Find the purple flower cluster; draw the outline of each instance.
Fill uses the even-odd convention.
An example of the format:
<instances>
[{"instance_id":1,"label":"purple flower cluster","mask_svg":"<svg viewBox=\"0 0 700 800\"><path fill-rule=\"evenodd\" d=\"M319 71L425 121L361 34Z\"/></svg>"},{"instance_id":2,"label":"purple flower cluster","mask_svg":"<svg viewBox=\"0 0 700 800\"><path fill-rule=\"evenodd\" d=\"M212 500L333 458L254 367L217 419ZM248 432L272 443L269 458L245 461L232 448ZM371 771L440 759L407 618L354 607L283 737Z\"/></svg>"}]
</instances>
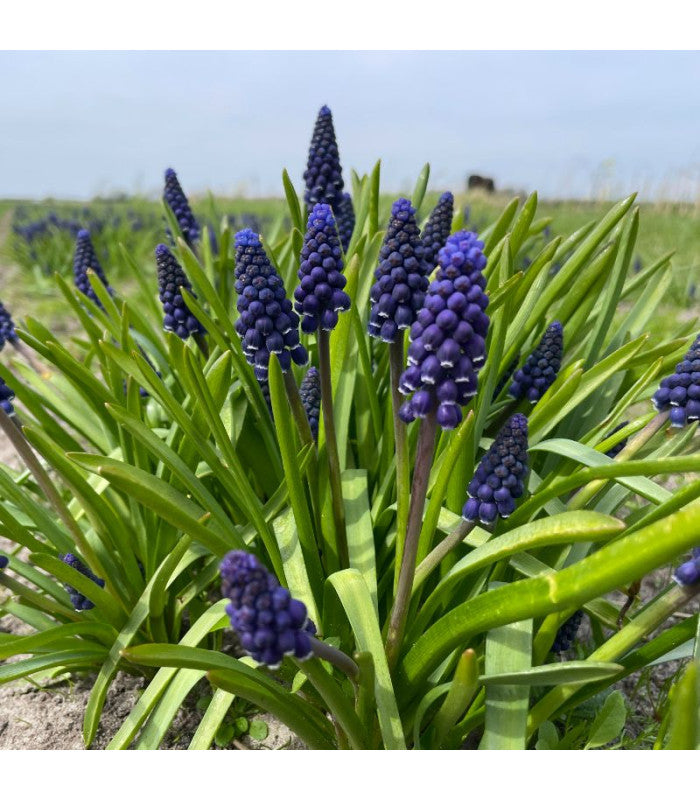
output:
<instances>
[{"instance_id":1,"label":"purple flower cluster","mask_svg":"<svg viewBox=\"0 0 700 800\"><path fill-rule=\"evenodd\" d=\"M344 252L347 251L355 226L355 213L351 195L348 193L344 192L337 208L337 223L340 240Z\"/></svg>"},{"instance_id":2,"label":"purple flower cluster","mask_svg":"<svg viewBox=\"0 0 700 800\"><path fill-rule=\"evenodd\" d=\"M317 442L318 436L321 401L321 394L320 373L316 367L311 366L308 370L301 383L299 391L313 437Z\"/></svg>"},{"instance_id":3,"label":"purple flower cluster","mask_svg":"<svg viewBox=\"0 0 700 800\"><path fill-rule=\"evenodd\" d=\"M499 432L486 454L482 458L468 487L469 498L463 508L463 516L465 520L490 525L496 521L497 517L506 518L514 511L517 499L523 495L528 467L528 452L527 419L523 414L514 414Z\"/></svg>"},{"instance_id":4,"label":"purple flower cluster","mask_svg":"<svg viewBox=\"0 0 700 800\"><path fill-rule=\"evenodd\" d=\"M183 269L166 245L160 243L155 249L159 290L159 297L163 306L164 314L163 326L166 331L172 331L183 340L192 335L201 334L206 332L202 324L186 305L182 293L183 289L195 296L190 283L185 274Z\"/></svg>"},{"instance_id":5,"label":"purple flower cluster","mask_svg":"<svg viewBox=\"0 0 700 800\"><path fill-rule=\"evenodd\" d=\"M63 562L94 582L100 587L104 587L105 583L103 579L97 577L78 557L71 553L68 553L60 558ZM66 583L65 587L70 597L71 603L77 611L88 610L92 609L95 605L91 601L73 587Z\"/></svg>"},{"instance_id":6,"label":"purple flower cluster","mask_svg":"<svg viewBox=\"0 0 700 800\"><path fill-rule=\"evenodd\" d=\"M87 271L92 270L106 288L110 295L113 293L97 257L88 231L82 228L77 235L74 257L74 281L76 288L100 308L104 308L89 282Z\"/></svg>"},{"instance_id":7,"label":"purple flower cluster","mask_svg":"<svg viewBox=\"0 0 700 800\"><path fill-rule=\"evenodd\" d=\"M516 372L512 383L509 389L509 394L516 399L521 399L525 397L533 403L537 402L554 382L560 367L563 354L563 329L560 322L556 321L549 325L538 345L533 352L527 359L523 367Z\"/></svg>"},{"instance_id":8,"label":"purple flower cluster","mask_svg":"<svg viewBox=\"0 0 700 800\"><path fill-rule=\"evenodd\" d=\"M700 419L700 336L698 336L686 354L683 360L676 367L675 373L663 379L658 390L654 394L652 399L655 407L658 411L670 410L669 416L672 427L681 427L690 422Z\"/></svg>"},{"instance_id":9,"label":"purple flower cluster","mask_svg":"<svg viewBox=\"0 0 700 800\"><path fill-rule=\"evenodd\" d=\"M344 290L346 279L342 272L343 266L342 251L333 212L330 205L321 202L314 206L310 212L300 258L300 268L298 272L300 283L294 293L296 311L302 316L301 327L302 331L308 334L320 329L328 331L334 329L338 321L338 312L347 311L350 307L350 299Z\"/></svg>"},{"instance_id":10,"label":"purple flower cluster","mask_svg":"<svg viewBox=\"0 0 700 800\"><path fill-rule=\"evenodd\" d=\"M270 354L276 354L283 372L288 371L292 361L301 366L309 360L306 350L300 343L298 327L299 319L286 295L283 281L271 264L258 234L249 229L244 229L235 235L236 256L235 279L235 289L238 294L237 308L240 315L235 324L236 330L242 341L243 349L247 362L254 366L256 378L260 381L267 379Z\"/></svg>"},{"instance_id":11,"label":"purple flower cluster","mask_svg":"<svg viewBox=\"0 0 700 800\"><path fill-rule=\"evenodd\" d=\"M6 384L2 378L0 378L0 406L8 416L12 416L15 414L15 410L12 401L14 399L15 395L11 388Z\"/></svg>"},{"instance_id":12,"label":"purple flower cluster","mask_svg":"<svg viewBox=\"0 0 700 800\"><path fill-rule=\"evenodd\" d=\"M9 561L8 557L3 554L0 554L0 569L3 569L8 565Z\"/></svg>"},{"instance_id":13,"label":"purple flower cluster","mask_svg":"<svg viewBox=\"0 0 700 800\"><path fill-rule=\"evenodd\" d=\"M239 637L241 645L255 660L271 667L279 667L284 655L288 654L300 659L308 658L311 654L311 639L316 630L312 622L308 620L306 606L302 602L291 597L289 590L281 586L276 578L258 560L254 555L239 550L229 551L221 563L222 595L230 600L226 608L233 628Z\"/></svg>"},{"instance_id":14,"label":"purple flower cluster","mask_svg":"<svg viewBox=\"0 0 700 800\"><path fill-rule=\"evenodd\" d=\"M403 404L399 412L402 420L407 423L424 416L437 408L437 421L445 429L455 428L463 418L460 406L465 406L477 391L477 372L485 358L485 341L490 320L484 312L489 302L484 290L486 283L482 271L486 264L482 243L473 232L461 231L450 236L438 256L438 269L410 332L411 343L408 352L408 366L400 378L399 389L404 394L414 393L412 398Z\"/></svg>"},{"instance_id":15,"label":"purple flower cluster","mask_svg":"<svg viewBox=\"0 0 700 800\"><path fill-rule=\"evenodd\" d=\"M0 349L1 351L7 341L14 342L18 340L14 323L9 312L0 301Z\"/></svg>"},{"instance_id":16,"label":"purple flower cluster","mask_svg":"<svg viewBox=\"0 0 700 800\"><path fill-rule=\"evenodd\" d=\"M556 653L564 652L569 650L574 642L583 619L583 611L579 609L569 618L563 623L557 632L556 636L551 648L551 652Z\"/></svg>"},{"instance_id":17,"label":"purple flower cluster","mask_svg":"<svg viewBox=\"0 0 700 800\"><path fill-rule=\"evenodd\" d=\"M192 211L186 196L183 191L174 169L168 168L165 172L165 184L163 194L163 199L175 216L183 236L187 244L192 247L200 237L201 233L199 224ZM167 232L171 242L174 246L172 234L169 230Z\"/></svg>"},{"instance_id":18,"label":"purple flower cluster","mask_svg":"<svg viewBox=\"0 0 700 800\"><path fill-rule=\"evenodd\" d=\"M627 444L628 438L626 437L619 442L604 454L611 458L615 458L624 448ZM625 421L616 426L613 430L609 432L606 436L607 439L628 425L628 422Z\"/></svg>"},{"instance_id":19,"label":"purple flower cluster","mask_svg":"<svg viewBox=\"0 0 700 800\"><path fill-rule=\"evenodd\" d=\"M325 104L320 110L315 124L308 155L307 167L303 176L306 185L305 200L309 207L319 203L329 204L334 210L339 210L344 186L338 148L331 111Z\"/></svg>"},{"instance_id":20,"label":"purple flower cluster","mask_svg":"<svg viewBox=\"0 0 700 800\"><path fill-rule=\"evenodd\" d=\"M687 561L677 568L674 574L674 578L677 583L682 586L691 586L700 583L700 546L692 550L691 559Z\"/></svg>"},{"instance_id":21,"label":"purple flower cluster","mask_svg":"<svg viewBox=\"0 0 700 800\"><path fill-rule=\"evenodd\" d=\"M371 308L368 329L370 335L389 343L395 342L400 330L408 328L415 322L418 313L423 306L429 281L427 276L429 267L425 260L425 250L415 218L415 211L408 199L401 198L394 202L386 235L379 254L379 264L375 271L375 281L370 292Z\"/></svg>"},{"instance_id":22,"label":"purple flower cluster","mask_svg":"<svg viewBox=\"0 0 700 800\"><path fill-rule=\"evenodd\" d=\"M421 237L424 248L424 256L431 269L436 265L439 251L445 244L451 232L452 220L454 212L454 198L452 193L448 191L442 194L424 226Z\"/></svg>"}]
</instances>

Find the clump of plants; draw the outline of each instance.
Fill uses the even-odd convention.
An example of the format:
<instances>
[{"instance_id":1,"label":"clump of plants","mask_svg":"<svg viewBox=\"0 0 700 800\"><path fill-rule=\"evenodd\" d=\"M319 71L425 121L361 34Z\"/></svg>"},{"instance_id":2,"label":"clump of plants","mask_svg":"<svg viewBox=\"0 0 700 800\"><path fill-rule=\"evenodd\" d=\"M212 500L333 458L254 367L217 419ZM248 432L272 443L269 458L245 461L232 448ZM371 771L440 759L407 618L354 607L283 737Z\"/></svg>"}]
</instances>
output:
<instances>
[{"instance_id":1,"label":"clump of plants","mask_svg":"<svg viewBox=\"0 0 700 800\"><path fill-rule=\"evenodd\" d=\"M0 634L0 681L97 672L84 719L85 743L92 744L110 684L120 669L145 676L147 687L109 746L158 748L179 708L196 686L208 699L192 747L207 748L248 730L251 705L278 717L307 747L320 749L597 748L617 740L625 720L624 698L611 688L624 677L665 660L692 657L679 673L657 733L657 747L698 747L698 614L690 603L700 590L700 461L693 438L700 413L700 362L691 324L679 324L672 340L657 340L648 331L671 267L666 257L636 273L632 266L640 215L631 196L565 239L548 235L552 219L537 217L537 196L509 202L495 222L479 232L463 230L463 211L448 192L427 208L428 166L423 169L411 197L394 199L388 220L380 217L380 166L345 185L331 112L323 106L313 131L302 202L286 171L283 176L289 223L264 240L253 225L232 232L227 220L214 232L197 220L172 169L166 173L163 238L145 271L123 246L118 258L141 288L136 302L124 297L83 230L76 236L74 286L58 275L57 286L82 332L64 342L31 316L5 337L22 343L15 357L2 366L0 425L27 469L0 468L0 531L12 544L0 560L0 584L7 590L0 609L33 629L28 635ZM638 586L648 573L673 562L676 580L642 601ZM590 624L592 644L575 646L583 620ZM672 490L665 478L681 474L688 479ZM616 588L628 595L624 605L609 598Z\"/></svg>"}]
</instances>

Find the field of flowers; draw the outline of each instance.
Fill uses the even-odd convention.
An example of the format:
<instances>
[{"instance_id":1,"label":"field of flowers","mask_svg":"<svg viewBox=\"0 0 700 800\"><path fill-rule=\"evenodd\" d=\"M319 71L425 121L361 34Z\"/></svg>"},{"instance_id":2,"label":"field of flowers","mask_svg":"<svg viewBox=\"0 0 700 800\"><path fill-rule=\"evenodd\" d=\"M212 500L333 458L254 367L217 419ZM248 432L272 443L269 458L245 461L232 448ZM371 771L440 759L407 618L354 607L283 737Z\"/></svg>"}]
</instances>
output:
<instances>
[{"instance_id":1,"label":"field of flowers","mask_svg":"<svg viewBox=\"0 0 700 800\"><path fill-rule=\"evenodd\" d=\"M146 687L106 746L112 749L162 747L180 710L197 697L202 711L190 740L192 750L229 745L244 734L263 736L255 712L265 712L288 727L300 745L315 749L582 749L608 747L697 748L700 744L700 639L697 598L700 591L700 457L694 436L700 417L700 343L694 306L698 208L637 206L634 197L600 205L433 191L427 164L405 198L382 193L379 163L367 175L343 172L331 111L324 105L315 121L301 193L285 171L283 200L200 198L191 205L174 170L165 170L162 204L127 197L88 204L0 202L3 274L0 315L0 434L12 454L0 471L0 684L87 676L91 687L83 719L84 744L95 745L110 687L124 674L142 677ZM624 682L658 670L670 679L642 741L627 735Z\"/></svg>"}]
</instances>

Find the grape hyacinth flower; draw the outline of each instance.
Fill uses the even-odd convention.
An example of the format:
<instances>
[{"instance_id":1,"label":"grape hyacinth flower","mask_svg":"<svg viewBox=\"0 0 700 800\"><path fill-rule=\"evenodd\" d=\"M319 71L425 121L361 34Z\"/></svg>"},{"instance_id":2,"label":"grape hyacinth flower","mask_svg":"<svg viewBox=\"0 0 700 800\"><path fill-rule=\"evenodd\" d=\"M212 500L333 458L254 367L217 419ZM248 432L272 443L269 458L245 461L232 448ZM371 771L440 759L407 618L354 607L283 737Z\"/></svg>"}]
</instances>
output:
<instances>
[{"instance_id":1,"label":"grape hyacinth flower","mask_svg":"<svg viewBox=\"0 0 700 800\"><path fill-rule=\"evenodd\" d=\"M448 191L442 194L424 226L421 237L424 248L424 256L431 269L436 265L438 253L445 244L451 232L452 220L454 212L454 198L452 193Z\"/></svg>"},{"instance_id":2,"label":"grape hyacinth flower","mask_svg":"<svg viewBox=\"0 0 700 800\"><path fill-rule=\"evenodd\" d=\"M260 381L267 379L270 354L276 353L283 372L288 372L292 362L298 365L304 365L309 358L305 349L300 343L298 327L299 319L286 295L283 281L270 262L258 234L249 229L245 229L235 234L236 257L235 278L235 289L238 294L237 308L240 315L235 324L236 330L242 340L243 350L249 364L254 366L255 376Z\"/></svg>"},{"instance_id":3,"label":"grape hyacinth flower","mask_svg":"<svg viewBox=\"0 0 700 800\"><path fill-rule=\"evenodd\" d=\"M344 252L347 251L355 226L355 214L352 199L349 193L343 192L341 201L338 206L336 219L341 243Z\"/></svg>"},{"instance_id":4,"label":"grape hyacinth flower","mask_svg":"<svg viewBox=\"0 0 700 800\"><path fill-rule=\"evenodd\" d=\"M569 650L574 642L583 619L583 611L579 609L561 625L557 633L551 648L551 652L556 653L564 652Z\"/></svg>"},{"instance_id":5,"label":"grape hyacinth flower","mask_svg":"<svg viewBox=\"0 0 700 800\"><path fill-rule=\"evenodd\" d=\"M624 448L627 444L628 438L626 437L617 444L604 453L611 458L615 458ZM608 438L616 433L628 425L627 421L621 423L608 433L605 438Z\"/></svg>"},{"instance_id":6,"label":"grape hyacinth flower","mask_svg":"<svg viewBox=\"0 0 700 800\"><path fill-rule=\"evenodd\" d=\"M111 296L113 293L97 257L88 231L83 229L78 232L74 257L74 281L76 288L86 296L100 308L104 307L92 288L88 278L87 271L92 269Z\"/></svg>"},{"instance_id":7,"label":"grape hyacinth flower","mask_svg":"<svg viewBox=\"0 0 700 800\"><path fill-rule=\"evenodd\" d=\"M0 301L0 351L2 350L6 342L12 343L18 341L14 323L9 312Z\"/></svg>"},{"instance_id":8,"label":"grape hyacinth flower","mask_svg":"<svg viewBox=\"0 0 700 800\"><path fill-rule=\"evenodd\" d=\"M515 510L515 501L523 495L528 467L528 452L527 419L523 414L514 414L499 432L486 454L482 458L468 487L469 498L464 506L462 516L468 522L480 522L485 525L496 523L497 517L506 518Z\"/></svg>"},{"instance_id":9,"label":"grape hyacinth flower","mask_svg":"<svg viewBox=\"0 0 700 800\"><path fill-rule=\"evenodd\" d=\"M396 342L400 331L411 327L424 303L429 282L428 278L429 266L425 260L425 250L415 218L415 211L409 200L400 197L392 206L391 216L384 241L379 254L379 264L375 271L375 281L370 292L371 308L368 329L370 335L388 343Z\"/></svg>"},{"instance_id":10,"label":"grape hyacinth flower","mask_svg":"<svg viewBox=\"0 0 700 800\"><path fill-rule=\"evenodd\" d=\"M2 378L0 378L0 407L8 416L12 416L15 414L15 410L12 401L14 399L15 395L11 388L6 384Z\"/></svg>"},{"instance_id":11,"label":"grape hyacinth flower","mask_svg":"<svg viewBox=\"0 0 700 800\"><path fill-rule=\"evenodd\" d=\"M318 440L319 423L321 402L321 391L320 374L316 367L311 365L301 383L299 391L304 409L306 413L314 440Z\"/></svg>"},{"instance_id":12,"label":"grape hyacinth flower","mask_svg":"<svg viewBox=\"0 0 700 800\"><path fill-rule=\"evenodd\" d=\"M343 290L346 284L346 279L342 272L343 267L342 252L337 229L331 206L323 202L314 206L310 212L300 258L300 268L298 272L300 283L294 293L295 309L302 317L301 328L304 333L313 333L319 329L329 331L334 329L338 321L338 312L347 311L350 307L350 298Z\"/></svg>"},{"instance_id":13,"label":"grape hyacinth flower","mask_svg":"<svg viewBox=\"0 0 700 800\"><path fill-rule=\"evenodd\" d=\"M8 565L9 561L8 557L3 554L0 554L0 569L3 569Z\"/></svg>"},{"instance_id":14,"label":"grape hyacinth flower","mask_svg":"<svg viewBox=\"0 0 700 800\"><path fill-rule=\"evenodd\" d=\"M660 383L660 387L651 398L657 411L661 412L670 409L669 417L672 427L682 427L686 424L700 419L700 336L698 336L687 352L683 360L676 366L675 373L663 379Z\"/></svg>"},{"instance_id":15,"label":"grape hyacinth flower","mask_svg":"<svg viewBox=\"0 0 700 800\"><path fill-rule=\"evenodd\" d=\"M188 246L192 247L200 237L200 227L192 211L186 196L183 191L174 169L168 168L165 172L165 184L162 198L171 210L177 221L183 236ZM168 230L167 232L173 245L172 233Z\"/></svg>"},{"instance_id":16,"label":"grape hyacinth flower","mask_svg":"<svg viewBox=\"0 0 700 800\"><path fill-rule=\"evenodd\" d=\"M554 382L560 369L563 352L563 328L560 322L556 321L549 325L538 345L526 361L523 367L516 372L512 383L509 389L509 394L516 399L521 399L525 397L533 403L537 402Z\"/></svg>"},{"instance_id":17,"label":"grape hyacinth flower","mask_svg":"<svg viewBox=\"0 0 700 800\"><path fill-rule=\"evenodd\" d=\"M325 104L320 110L315 124L308 155L307 167L303 175L306 187L304 198L308 207L320 203L330 205L335 211L339 211L343 193L343 181L338 149L331 111Z\"/></svg>"},{"instance_id":18,"label":"grape hyacinth flower","mask_svg":"<svg viewBox=\"0 0 700 800\"><path fill-rule=\"evenodd\" d=\"M300 601L291 597L289 590L281 586L276 577L267 570L254 555L238 550L228 552L220 564L222 583L222 595L230 601L226 608L232 626L239 638L242 647L257 661L273 668L279 667L284 655L289 654L301 660L312 656L312 638L317 630L308 618L306 606Z\"/></svg>"},{"instance_id":19,"label":"grape hyacinth flower","mask_svg":"<svg viewBox=\"0 0 700 800\"><path fill-rule=\"evenodd\" d=\"M104 587L105 581L94 574L78 557L69 552L60 558L63 562L94 582L100 587ZM78 611L93 609L94 605L91 601L73 587L67 584L64 586L69 594L72 605Z\"/></svg>"},{"instance_id":20,"label":"grape hyacinth flower","mask_svg":"<svg viewBox=\"0 0 700 800\"><path fill-rule=\"evenodd\" d=\"M680 586L691 586L700 583L700 547L697 547L692 550L691 558L675 570L674 579Z\"/></svg>"},{"instance_id":21,"label":"grape hyacinth flower","mask_svg":"<svg viewBox=\"0 0 700 800\"><path fill-rule=\"evenodd\" d=\"M166 245L160 243L155 249L159 290L159 296L164 312L163 328L167 331L172 331L183 340L193 335L206 333L205 329L201 323L186 305L182 293L183 289L194 295L191 285L185 274L183 269Z\"/></svg>"},{"instance_id":22,"label":"grape hyacinth flower","mask_svg":"<svg viewBox=\"0 0 700 800\"><path fill-rule=\"evenodd\" d=\"M485 344L489 323L485 310L489 303L484 290L486 283L482 271L486 264L482 243L473 232L461 231L449 237L445 246L438 254L438 268L415 322L411 327L407 368L401 376L399 388L404 395L414 392L412 398L401 406L400 417L406 424L437 409L437 421L445 430L457 427L462 417L460 406L465 406L477 390L477 372L485 358Z\"/></svg>"}]
</instances>

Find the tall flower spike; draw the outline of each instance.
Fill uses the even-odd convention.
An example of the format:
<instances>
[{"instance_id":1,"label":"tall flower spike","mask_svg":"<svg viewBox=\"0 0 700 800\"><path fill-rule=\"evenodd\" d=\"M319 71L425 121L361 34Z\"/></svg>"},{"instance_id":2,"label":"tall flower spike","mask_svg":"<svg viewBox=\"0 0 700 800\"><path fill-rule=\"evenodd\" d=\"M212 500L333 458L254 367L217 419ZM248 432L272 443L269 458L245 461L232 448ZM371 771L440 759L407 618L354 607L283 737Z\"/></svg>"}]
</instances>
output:
<instances>
[{"instance_id":1,"label":"tall flower spike","mask_svg":"<svg viewBox=\"0 0 700 800\"><path fill-rule=\"evenodd\" d=\"M308 370L301 383L299 391L302 402L314 440L318 440L319 423L321 402L321 392L320 373L316 367L311 366Z\"/></svg>"},{"instance_id":2,"label":"tall flower spike","mask_svg":"<svg viewBox=\"0 0 700 800\"><path fill-rule=\"evenodd\" d=\"M303 176L306 185L305 200L309 207L319 203L329 204L334 210L338 210L342 198L343 182L338 148L331 111L325 104L320 110L316 121L309 150L307 166Z\"/></svg>"},{"instance_id":3,"label":"tall flower spike","mask_svg":"<svg viewBox=\"0 0 700 800\"><path fill-rule=\"evenodd\" d=\"M700 336L698 336L686 354L683 360L676 366L675 373L663 379L660 384L660 388L656 391L652 398L655 408L660 412L670 409L669 417L672 427L681 427L690 422L700 419Z\"/></svg>"},{"instance_id":4,"label":"tall flower spike","mask_svg":"<svg viewBox=\"0 0 700 800\"><path fill-rule=\"evenodd\" d=\"M345 253L347 250L354 230L355 222L355 214L352 199L350 193L343 193L337 211L337 223L341 244Z\"/></svg>"},{"instance_id":5,"label":"tall flower spike","mask_svg":"<svg viewBox=\"0 0 700 800\"><path fill-rule=\"evenodd\" d=\"M486 284L482 271L486 263L482 243L473 232L461 231L449 237L445 246L438 254L438 269L410 332L411 343L408 352L408 366L400 378L399 388L403 394L415 393L400 409L400 417L406 423L425 416L437 407L437 422L445 429L455 428L463 418L460 406L465 406L477 391L477 373L485 357L485 344L489 323L485 310L489 303L484 291Z\"/></svg>"},{"instance_id":6,"label":"tall flower spike","mask_svg":"<svg viewBox=\"0 0 700 800\"><path fill-rule=\"evenodd\" d=\"M583 611L579 609L561 625L557 633L550 652L557 653L568 651L574 643L583 619Z\"/></svg>"},{"instance_id":7,"label":"tall flower spike","mask_svg":"<svg viewBox=\"0 0 700 800\"><path fill-rule=\"evenodd\" d=\"M700 583L700 547L693 549L691 558L675 570L674 579L680 586L691 586Z\"/></svg>"},{"instance_id":8,"label":"tall flower spike","mask_svg":"<svg viewBox=\"0 0 700 800\"><path fill-rule=\"evenodd\" d=\"M235 235L236 258L235 277L235 289L238 294L237 308L240 315L235 324L236 330L242 341L243 350L247 360L254 368L258 381L267 380L270 354L275 353L284 372L288 371L292 362L301 366L309 360L306 350L300 343L298 327L299 319L286 295L283 281L270 262L258 234L249 229L244 229Z\"/></svg>"},{"instance_id":9,"label":"tall flower spike","mask_svg":"<svg viewBox=\"0 0 700 800\"><path fill-rule=\"evenodd\" d=\"M9 312L0 301L0 351L2 350L6 342L14 342L18 340L14 323Z\"/></svg>"},{"instance_id":10,"label":"tall flower spike","mask_svg":"<svg viewBox=\"0 0 700 800\"><path fill-rule=\"evenodd\" d=\"M276 578L258 560L254 555L238 550L228 552L220 564L222 583L222 595L230 601L226 608L232 626L239 638L242 647L257 661L274 668L279 666L285 654L301 659L311 656L311 639L316 630L312 622L308 620L306 606L302 602L291 597L289 590L281 586Z\"/></svg>"},{"instance_id":11,"label":"tall flower spike","mask_svg":"<svg viewBox=\"0 0 700 800\"><path fill-rule=\"evenodd\" d=\"M78 557L69 552L60 558L66 564L101 587L104 587L105 583L103 579L97 577ZM72 586L66 584L65 587L70 597L71 602L77 611L93 609L94 605L90 600Z\"/></svg>"},{"instance_id":12,"label":"tall flower spike","mask_svg":"<svg viewBox=\"0 0 700 800\"><path fill-rule=\"evenodd\" d=\"M556 321L549 325L538 345L526 361L523 367L516 372L512 383L509 389L509 394L516 399L521 399L525 397L533 403L537 402L554 382L560 369L563 352L563 329L560 322Z\"/></svg>"},{"instance_id":13,"label":"tall flower spike","mask_svg":"<svg viewBox=\"0 0 700 800\"><path fill-rule=\"evenodd\" d=\"M379 263L374 273L375 281L370 292L371 307L368 328L368 334L390 344L396 341L400 330L410 327L415 321L425 299L429 283L427 275L430 268L425 260L425 250L415 218L415 211L408 199L401 198L394 202L388 227L379 255Z\"/></svg>"},{"instance_id":14,"label":"tall flower spike","mask_svg":"<svg viewBox=\"0 0 700 800\"><path fill-rule=\"evenodd\" d=\"M192 335L202 334L206 333L205 328L187 306L182 295L183 289L194 295L191 285L181 266L166 245L160 243L155 249L159 290L159 296L164 312L163 326L166 331L172 331L183 340Z\"/></svg>"},{"instance_id":15,"label":"tall flower spike","mask_svg":"<svg viewBox=\"0 0 700 800\"><path fill-rule=\"evenodd\" d=\"M14 399L15 395L11 388L6 384L2 378L0 378L0 406L8 416L12 416L15 414L15 410L12 401Z\"/></svg>"},{"instance_id":16,"label":"tall flower spike","mask_svg":"<svg viewBox=\"0 0 700 800\"><path fill-rule=\"evenodd\" d=\"M480 522L485 525L493 525L498 517L507 518L515 509L515 501L524 494L528 465L527 418L521 414L515 414L506 422L487 452L482 458L468 487L469 498L463 508L463 518L470 522Z\"/></svg>"},{"instance_id":17,"label":"tall flower spike","mask_svg":"<svg viewBox=\"0 0 700 800\"><path fill-rule=\"evenodd\" d=\"M165 184L163 194L163 198L175 217L186 242L191 248L201 236L200 227L192 211L186 196L173 169L169 168L165 172ZM168 230L168 236L173 244L172 232Z\"/></svg>"},{"instance_id":18,"label":"tall flower spike","mask_svg":"<svg viewBox=\"0 0 700 800\"><path fill-rule=\"evenodd\" d=\"M296 310L302 317L301 327L303 332L309 334L319 329L326 330L334 329L338 321L338 313L350 309L350 298L343 290L346 284L346 277L342 274L343 264L341 246L332 209L329 204L319 203L313 207L309 215L306 232L301 252L298 276L300 283L294 293Z\"/></svg>"},{"instance_id":19,"label":"tall flower spike","mask_svg":"<svg viewBox=\"0 0 700 800\"><path fill-rule=\"evenodd\" d=\"M96 304L100 308L104 307L95 293L88 279L87 271L92 269L111 296L113 293L97 257L88 230L82 229L77 234L74 258L74 281L76 288Z\"/></svg>"},{"instance_id":20,"label":"tall flower spike","mask_svg":"<svg viewBox=\"0 0 700 800\"><path fill-rule=\"evenodd\" d=\"M421 236L424 247L424 256L431 269L436 265L438 253L444 246L451 232L452 220L454 212L454 198L452 193L448 191L442 194L430 215L425 225Z\"/></svg>"}]
</instances>

